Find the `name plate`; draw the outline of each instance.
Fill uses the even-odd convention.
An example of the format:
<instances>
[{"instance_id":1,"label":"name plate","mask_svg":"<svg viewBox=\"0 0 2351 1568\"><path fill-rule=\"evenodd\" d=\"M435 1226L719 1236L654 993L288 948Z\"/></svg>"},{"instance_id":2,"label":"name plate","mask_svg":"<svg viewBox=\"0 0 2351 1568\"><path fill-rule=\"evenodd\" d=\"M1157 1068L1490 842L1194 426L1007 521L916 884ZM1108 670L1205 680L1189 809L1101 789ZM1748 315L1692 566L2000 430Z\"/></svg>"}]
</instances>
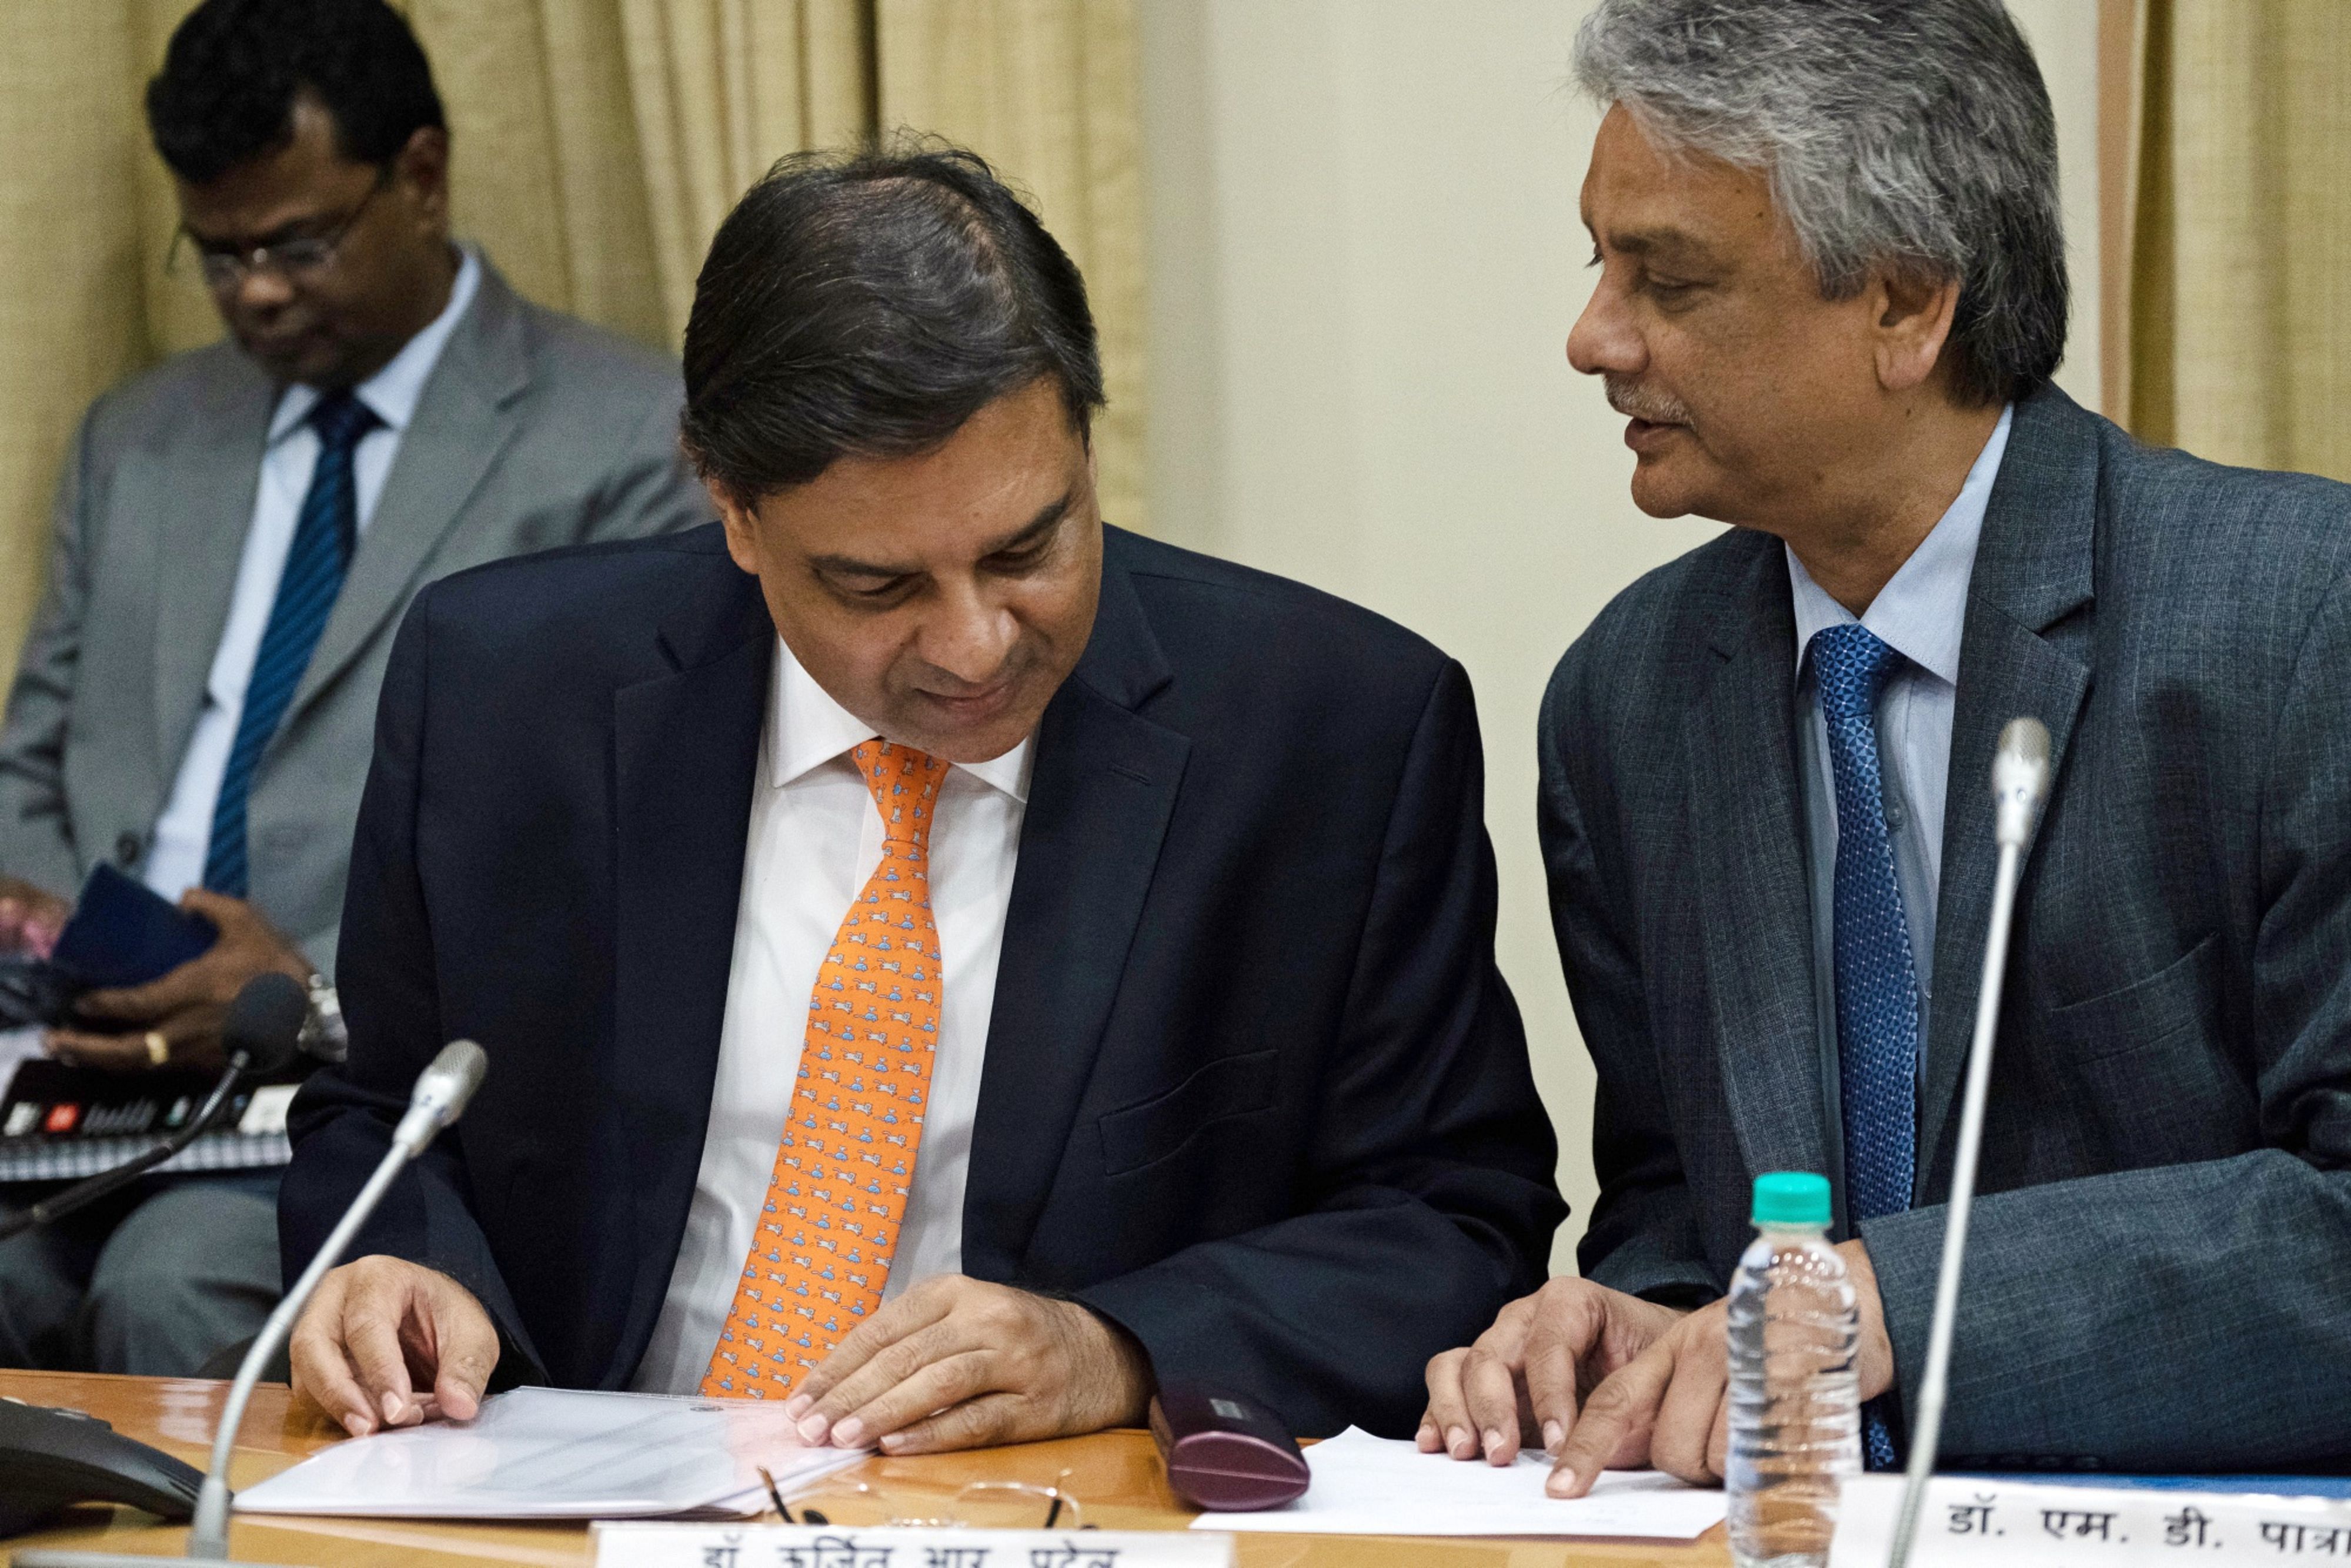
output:
<instances>
[{"instance_id":1,"label":"name plate","mask_svg":"<svg viewBox=\"0 0 2351 1568\"><path fill-rule=\"evenodd\" d=\"M1013 1531L942 1527L852 1529L818 1526L684 1524L644 1522L605 1522L595 1526L597 1568L1230 1568L1234 1552L1230 1535L1177 1531Z\"/></svg>"},{"instance_id":2,"label":"name plate","mask_svg":"<svg viewBox=\"0 0 2351 1568\"><path fill-rule=\"evenodd\" d=\"M1939 1568L2079 1568L2090 1564L2140 1568L2152 1564L2195 1565L2199 1568L2351 1563L2351 1500L2175 1490L2062 1485L1947 1477L1930 1481L1913 1544L1912 1563ZM1884 1568L1891 1551L1904 1488L1899 1476L1860 1476L1845 1482L1830 1568Z\"/></svg>"}]
</instances>

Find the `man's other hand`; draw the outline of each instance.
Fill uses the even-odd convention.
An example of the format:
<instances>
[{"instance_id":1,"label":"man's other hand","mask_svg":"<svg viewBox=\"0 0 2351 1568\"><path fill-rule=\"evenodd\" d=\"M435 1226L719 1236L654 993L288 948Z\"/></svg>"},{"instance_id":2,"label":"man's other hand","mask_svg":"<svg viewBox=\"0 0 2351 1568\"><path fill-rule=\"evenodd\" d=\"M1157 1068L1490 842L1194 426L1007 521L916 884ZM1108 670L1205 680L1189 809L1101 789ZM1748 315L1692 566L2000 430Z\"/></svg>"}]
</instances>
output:
<instances>
[{"instance_id":1,"label":"man's other hand","mask_svg":"<svg viewBox=\"0 0 2351 1568\"><path fill-rule=\"evenodd\" d=\"M72 908L68 901L19 879L0 875L0 954L26 954L42 960L49 956Z\"/></svg>"},{"instance_id":2,"label":"man's other hand","mask_svg":"<svg viewBox=\"0 0 2351 1568\"><path fill-rule=\"evenodd\" d=\"M296 1325L289 1342L293 1387L356 1437L438 1417L471 1419L500 1354L496 1332L485 1310L472 1294L444 1274L399 1259L372 1255L329 1271Z\"/></svg>"},{"instance_id":3,"label":"man's other hand","mask_svg":"<svg viewBox=\"0 0 2351 1568\"><path fill-rule=\"evenodd\" d=\"M231 1003L247 981L272 970L306 982L312 970L308 961L247 902L193 887L182 897L181 907L212 920L220 935L206 953L141 986L87 992L76 1004L77 1015L107 1030L56 1029L47 1038L49 1053L69 1062L117 1071L144 1071L155 1065L144 1038L151 1032L162 1036L172 1066L216 1072L226 1061L220 1035Z\"/></svg>"},{"instance_id":4,"label":"man's other hand","mask_svg":"<svg viewBox=\"0 0 2351 1568\"><path fill-rule=\"evenodd\" d=\"M1496 1466L1513 1464L1522 1446L1539 1445L1554 1457L1576 1424L1582 1399L1672 1329L1684 1314L1579 1278L1558 1276L1536 1292L1509 1304L1472 1346L1443 1353L1431 1360L1425 1373L1430 1399L1416 1437L1422 1452L1444 1452L1459 1460L1482 1457Z\"/></svg>"},{"instance_id":5,"label":"man's other hand","mask_svg":"<svg viewBox=\"0 0 2351 1568\"><path fill-rule=\"evenodd\" d=\"M1719 1301L1680 1320L1633 1361L1609 1376L1593 1392L1558 1457L1546 1490L1554 1497L1583 1497L1603 1469L1646 1464L1697 1485L1719 1485L1727 1462L1727 1301ZM1865 1244L1855 1239L1837 1246L1856 1291L1860 1325L1855 1363L1862 1401L1885 1394L1894 1382L1895 1365L1874 1272Z\"/></svg>"},{"instance_id":6,"label":"man's other hand","mask_svg":"<svg viewBox=\"0 0 2351 1568\"><path fill-rule=\"evenodd\" d=\"M925 1281L888 1303L842 1340L785 1406L807 1441L849 1448L876 1444L893 1456L1050 1438L1143 1422L1154 1385L1146 1355L1131 1337L1083 1306L955 1274Z\"/></svg>"}]
</instances>

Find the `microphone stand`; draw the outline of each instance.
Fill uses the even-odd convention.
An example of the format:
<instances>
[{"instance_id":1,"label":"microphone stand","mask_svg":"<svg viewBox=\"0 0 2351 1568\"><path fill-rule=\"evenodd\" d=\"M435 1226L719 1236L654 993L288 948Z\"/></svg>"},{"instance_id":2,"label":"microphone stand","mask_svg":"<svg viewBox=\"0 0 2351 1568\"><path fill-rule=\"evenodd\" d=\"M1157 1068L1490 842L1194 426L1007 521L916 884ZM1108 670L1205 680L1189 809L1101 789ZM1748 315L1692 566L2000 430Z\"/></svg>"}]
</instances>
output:
<instances>
[{"instance_id":1,"label":"microphone stand","mask_svg":"<svg viewBox=\"0 0 2351 1568\"><path fill-rule=\"evenodd\" d=\"M1937 1292L1902 1501L1888 1568L1907 1568L1928 1481L1933 1472L1947 1399L1949 1362L1980 1150L1980 1144L2017 885L2036 810L2049 787L2051 750L2047 729L2035 719L2017 718L2003 728L1993 770L1999 854L1980 993L1959 1126Z\"/></svg>"},{"instance_id":2,"label":"microphone stand","mask_svg":"<svg viewBox=\"0 0 2351 1568\"><path fill-rule=\"evenodd\" d=\"M300 1277L271 1314L241 1364L224 1407L184 1553L188 1560L228 1561L227 1527L232 1497L226 1479L235 1438L249 1399L264 1366L280 1347L325 1273L334 1267L402 1170L461 1112L486 1069L486 1055L478 1045L462 1040L445 1046L418 1080L410 1103L381 1161ZM16 1553L13 1568L152 1568L158 1559L148 1555L68 1551L35 1551Z\"/></svg>"}]
</instances>

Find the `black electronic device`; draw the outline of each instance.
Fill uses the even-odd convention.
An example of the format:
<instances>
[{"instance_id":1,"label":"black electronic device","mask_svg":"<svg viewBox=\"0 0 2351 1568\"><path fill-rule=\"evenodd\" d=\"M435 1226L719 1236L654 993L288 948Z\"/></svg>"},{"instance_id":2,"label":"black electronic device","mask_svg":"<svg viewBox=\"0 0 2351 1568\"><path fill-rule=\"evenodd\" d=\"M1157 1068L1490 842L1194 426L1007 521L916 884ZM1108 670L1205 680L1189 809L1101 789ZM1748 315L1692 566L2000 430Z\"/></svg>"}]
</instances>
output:
<instances>
[{"instance_id":1,"label":"black electronic device","mask_svg":"<svg viewBox=\"0 0 2351 1568\"><path fill-rule=\"evenodd\" d=\"M270 971L247 981L235 998L223 1029L223 1045L229 1061L210 1096L192 1119L136 1157L0 1219L0 1239L47 1224L127 1186L147 1171L167 1162L220 1120L235 1090L249 1077L268 1076L283 1070L294 1059L308 1004L304 988L285 975Z\"/></svg>"},{"instance_id":2,"label":"black electronic device","mask_svg":"<svg viewBox=\"0 0 2351 1568\"><path fill-rule=\"evenodd\" d=\"M58 1509L82 1502L120 1503L180 1521L193 1516L204 1473L174 1457L117 1433L108 1423L79 1412L39 1406L0 1396L0 1537L21 1533Z\"/></svg>"}]
</instances>

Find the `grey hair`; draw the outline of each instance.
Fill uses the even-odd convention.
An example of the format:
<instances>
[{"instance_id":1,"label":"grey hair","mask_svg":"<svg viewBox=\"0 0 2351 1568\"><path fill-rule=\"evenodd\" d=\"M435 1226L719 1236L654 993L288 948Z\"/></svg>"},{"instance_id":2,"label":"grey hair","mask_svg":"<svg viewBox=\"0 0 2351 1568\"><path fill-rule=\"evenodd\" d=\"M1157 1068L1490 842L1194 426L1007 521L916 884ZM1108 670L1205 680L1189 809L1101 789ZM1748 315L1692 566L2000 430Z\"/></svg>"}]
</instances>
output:
<instances>
[{"instance_id":1,"label":"grey hair","mask_svg":"<svg viewBox=\"0 0 2351 1568\"><path fill-rule=\"evenodd\" d=\"M1601 0L1577 34L1573 66L1579 87L1600 105L1621 104L1655 145L1695 151L1768 175L1772 197L1828 299L1852 298L1876 269L1961 285L1948 347L1956 397L1973 404L2019 398L2050 380L2062 358L2070 308L2053 109L2032 50L2000 0Z\"/></svg>"}]
</instances>

